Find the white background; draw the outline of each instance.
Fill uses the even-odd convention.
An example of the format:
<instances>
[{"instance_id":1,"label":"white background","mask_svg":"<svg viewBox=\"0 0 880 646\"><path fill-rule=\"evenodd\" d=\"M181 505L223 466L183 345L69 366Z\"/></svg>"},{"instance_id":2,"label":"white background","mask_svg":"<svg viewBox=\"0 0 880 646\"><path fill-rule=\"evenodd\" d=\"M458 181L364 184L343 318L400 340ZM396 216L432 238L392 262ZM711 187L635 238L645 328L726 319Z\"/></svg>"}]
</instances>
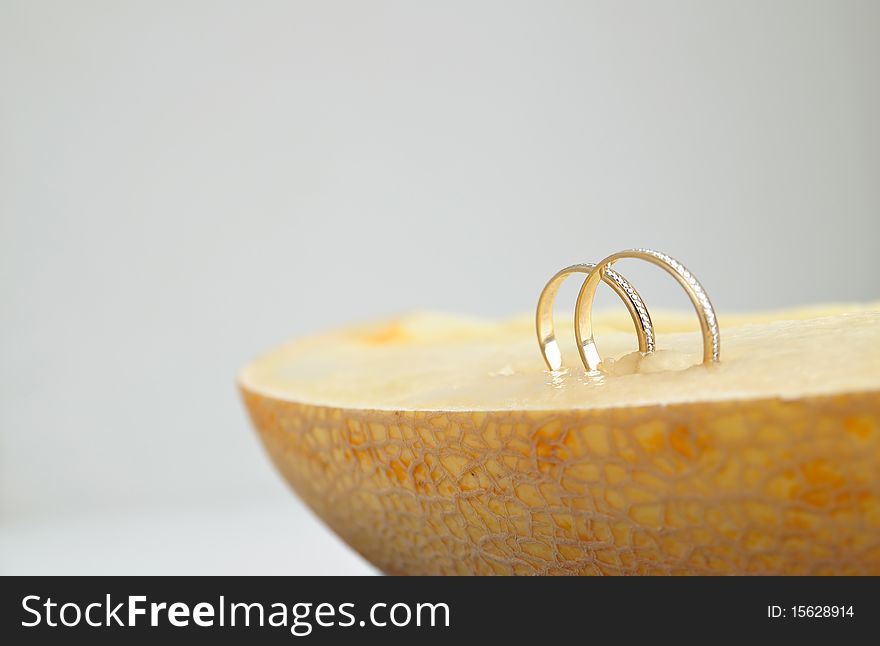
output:
<instances>
[{"instance_id":1,"label":"white background","mask_svg":"<svg viewBox=\"0 0 880 646\"><path fill-rule=\"evenodd\" d=\"M620 248L645 245L671 252L697 271L721 311L879 297L877 247L880 205L880 3L871 1L603 2L218 2L214 1L0 2L0 572L314 572L372 572L314 519L274 474L249 426L235 388L235 373L250 357L293 336L352 321L416 308L499 316L528 311L547 277L564 264L596 259ZM653 305L678 305L683 299L653 273L637 283Z\"/></svg>"}]
</instances>

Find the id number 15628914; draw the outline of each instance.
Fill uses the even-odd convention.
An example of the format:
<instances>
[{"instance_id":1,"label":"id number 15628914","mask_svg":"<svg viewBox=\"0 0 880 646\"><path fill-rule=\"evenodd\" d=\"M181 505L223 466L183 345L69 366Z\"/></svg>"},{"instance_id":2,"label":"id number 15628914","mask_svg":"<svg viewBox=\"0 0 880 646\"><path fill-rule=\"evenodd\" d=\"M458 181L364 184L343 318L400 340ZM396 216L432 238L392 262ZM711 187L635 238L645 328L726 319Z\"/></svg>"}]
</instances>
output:
<instances>
[{"instance_id":1,"label":"id number 15628914","mask_svg":"<svg viewBox=\"0 0 880 646\"><path fill-rule=\"evenodd\" d=\"M767 617L772 618L814 618L818 619L827 618L850 618L854 617L854 607L851 605L794 605L786 607L778 605L769 605L767 608Z\"/></svg>"}]
</instances>

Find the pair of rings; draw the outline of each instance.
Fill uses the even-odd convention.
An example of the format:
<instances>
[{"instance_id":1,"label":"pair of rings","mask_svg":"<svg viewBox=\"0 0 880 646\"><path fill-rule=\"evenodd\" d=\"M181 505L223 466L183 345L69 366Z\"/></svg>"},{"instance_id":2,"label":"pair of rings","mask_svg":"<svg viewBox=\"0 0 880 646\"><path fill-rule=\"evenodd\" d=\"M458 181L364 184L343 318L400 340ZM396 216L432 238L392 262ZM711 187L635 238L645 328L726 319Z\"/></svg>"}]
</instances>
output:
<instances>
[{"instance_id":1,"label":"pair of rings","mask_svg":"<svg viewBox=\"0 0 880 646\"><path fill-rule=\"evenodd\" d=\"M638 338L639 351L644 354L654 353L656 345L654 326L646 306L637 290L622 276L610 267L619 260L629 258L644 260L665 270L684 288L699 317L703 343L703 364L720 361L720 334L716 314L705 290L693 274L679 262L666 254L648 249L632 249L613 254L596 264L578 264L567 267L556 273L545 286L539 298L536 313L536 328L540 349L545 362L551 371L559 371L563 366L561 353L555 334L553 319L553 305L559 288L566 278L574 273L585 273L586 277L578 295L575 311L575 332L579 354L586 369L591 372L597 371L602 360L594 338L592 320L592 305L600 279L610 286L624 302L633 320Z\"/></svg>"}]
</instances>

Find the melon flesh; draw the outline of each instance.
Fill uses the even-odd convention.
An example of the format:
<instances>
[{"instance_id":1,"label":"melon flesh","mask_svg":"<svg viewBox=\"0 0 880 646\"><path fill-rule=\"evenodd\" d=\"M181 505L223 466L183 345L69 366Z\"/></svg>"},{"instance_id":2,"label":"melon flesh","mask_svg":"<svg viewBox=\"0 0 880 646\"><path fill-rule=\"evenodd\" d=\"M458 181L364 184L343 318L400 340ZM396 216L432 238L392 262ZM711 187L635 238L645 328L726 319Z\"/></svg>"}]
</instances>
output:
<instances>
[{"instance_id":1,"label":"melon flesh","mask_svg":"<svg viewBox=\"0 0 880 646\"><path fill-rule=\"evenodd\" d=\"M639 356L630 320L623 314L598 314L593 318L600 350L607 359L599 375L585 375L572 342L567 351L568 369L552 374L543 367L530 315L497 322L434 314L417 314L342 329L296 341L250 363L239 378L245 402L271 458L300 496L346 541L385 572L404 574L543 574L880 573L880 303L721 317L721 363L703 367L697 321L692 313L653 312L660 352ZM557 321L559 341L574 337L571 329Z\"/></svg>"}]
</instances>

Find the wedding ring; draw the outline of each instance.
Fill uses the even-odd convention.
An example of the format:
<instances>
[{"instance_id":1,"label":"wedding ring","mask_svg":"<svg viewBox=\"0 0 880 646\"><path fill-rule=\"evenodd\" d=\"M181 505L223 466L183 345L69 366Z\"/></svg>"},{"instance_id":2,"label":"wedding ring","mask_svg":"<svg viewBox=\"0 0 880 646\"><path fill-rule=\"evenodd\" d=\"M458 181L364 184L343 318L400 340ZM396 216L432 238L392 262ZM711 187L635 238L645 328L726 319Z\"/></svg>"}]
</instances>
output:
<instances>
[{"instance_id":1,"label":"wedding ring","mask_svg":"<svg viewBox=\"0 0 880 646\"><path fill-rule=\"evenodd\" d=\"M633 249L612 254L591 268L579 292L575 312L575 331L579 353L586 368L591 371L597 371L601 360L594 338L592 322L592 305L599 280L605 280L615 262L625 258L631 258L644 260L660 267L670 274L685 289L699 317L703 341L703 364L720 361L720 335L716 314L707 294L695 276L676 260L665 254L650 249Z\"/></svg>"},{"instance_id":2,"label":"wedding ring","mask_svg":"<svg viewBox=\"0 0 880 646\"><path fill-rule=\"evenodd\" d=\"M567 277L574 273L590 274L595 271L593 264L577 264L565 268L556 273L546 285L540 295L536 311L536 329L541 353L548 368L552 371L561 370L563 363L560 349L556 339L553 318L553 307L556 295L561 285ZM608 269L600 277L618 294L625 304L633 320L638 338L639 351L643 353L654 352L654 336L652 322L646 307L637 291L628 281L615 271Z\"/></svg>"}]
</instances>

